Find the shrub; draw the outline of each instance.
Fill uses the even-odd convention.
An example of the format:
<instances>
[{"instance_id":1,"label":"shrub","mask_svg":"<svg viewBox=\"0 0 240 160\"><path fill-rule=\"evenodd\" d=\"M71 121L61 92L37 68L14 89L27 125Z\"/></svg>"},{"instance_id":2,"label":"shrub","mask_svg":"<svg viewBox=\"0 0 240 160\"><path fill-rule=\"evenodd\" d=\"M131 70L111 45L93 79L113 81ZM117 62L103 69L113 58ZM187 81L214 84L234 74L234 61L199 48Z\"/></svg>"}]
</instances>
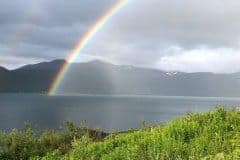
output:
<instances>
[{"instance_id":1,"label":"shrub","mask_svg":"<svg viewBox=\"0 0 240 160\"><path fill-rule=\"evenodd\" d=\"M219 107L213 111L205 113L188 114L181 118L174 120L163 126L148 127L135 131L116 133L108 135L97 130L93 130L83 127L77 127L69 121L65 130L57 131L44 131L39 135L28 127L22 132L15 130L8 134L2 132L0 135L0 159L28 159L32 156L32 160L114 160L187 160L205 160L240 159L240 114L237 109L227 110L223 107Z\"/></svg>"}]
</instances>

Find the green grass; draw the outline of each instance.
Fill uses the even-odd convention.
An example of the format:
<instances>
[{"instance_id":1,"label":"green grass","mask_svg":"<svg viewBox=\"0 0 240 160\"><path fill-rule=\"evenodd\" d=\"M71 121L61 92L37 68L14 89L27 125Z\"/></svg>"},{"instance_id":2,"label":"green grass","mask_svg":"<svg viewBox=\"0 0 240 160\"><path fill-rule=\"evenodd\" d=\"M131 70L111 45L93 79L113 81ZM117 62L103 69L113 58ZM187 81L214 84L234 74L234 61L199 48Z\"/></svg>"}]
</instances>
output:
<instances>
[{"instance_id":1,"label":"green grass","mask_svg":"<svg viewBox=\"0 0 240 160\"><path fill-rule=\"evenodd\" d=\"M100 130L95 130L84 127L79 127L75 126L72 122L66 122L65 126L61 129L55 130L47 130L41 131L36 129L32 129L30 125L26 124L23 131L21 131L14 129L9 133L4 132L0 132L0 160L27 160L31 157L44 156L48 153L53 152L56 150L62 154L68 153L72 148L72 142L82 138L82 137L86 136L93 141L98 142L108 135Z\"/></svg>"},{"instance_id":2,"label":"green grass","mask_svg":"<svg viewBox=\"0 0 240 160\"><path fill-rule=\"evenodd\" d=\"M237 109L227 110L221 106L216 109L206 113L200 113L188 114L181 118L174 120L163 126L147 127L141 130L118 134L111 134L106 137L100 136L102 138L94 138L95 134L78 134L79 130L70 132L76 136L71 138L71 142L66 143L69 145L66 149L61 149L58 144L42 154L38 154L29 152L28 156L22 159L26 159L32 156L31 160L111 160L179 160L183 159L190 160L196 160L201 159L208 160L217 159L215 160L228 159L240 159L240 113ZM25 149L21 148L18 150L14 150L15 156L18 151ZM30 148L34 147L35 141ZM1 156L3 152L0 152L0 160ZM42 146L48 148L48 146L44 145ZM76 128L72 126L72 130ZM9 149L12 147L6 147Z\"/></svg>"}]
</instances>

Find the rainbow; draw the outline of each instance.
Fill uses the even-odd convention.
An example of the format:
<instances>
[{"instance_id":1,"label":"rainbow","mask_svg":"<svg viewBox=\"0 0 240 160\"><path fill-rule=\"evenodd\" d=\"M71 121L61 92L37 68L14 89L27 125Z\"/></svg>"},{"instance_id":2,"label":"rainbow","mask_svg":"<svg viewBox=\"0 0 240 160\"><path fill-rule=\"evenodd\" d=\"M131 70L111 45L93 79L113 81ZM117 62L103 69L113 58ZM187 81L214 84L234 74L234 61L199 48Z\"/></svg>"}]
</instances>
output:
<instances>
[{"instance_id":1,"label":"rainbow","mask_svg":"<svg viewBox=\"0 0 240 160\"><path fill-rule=\"evenodd\" d=\"M71 51L66 59L67 61L62 65L52 83L48 91L48 95L53 95L57 92L56 91L64 78L71 64L71 63L68 62L72 62L77 58L81 51L89 41L104 25L112 16L126 4L129 0L118 0L115 4L98 19L88 30L79 41L77 44Z\"/></svg>"}]
</instances>

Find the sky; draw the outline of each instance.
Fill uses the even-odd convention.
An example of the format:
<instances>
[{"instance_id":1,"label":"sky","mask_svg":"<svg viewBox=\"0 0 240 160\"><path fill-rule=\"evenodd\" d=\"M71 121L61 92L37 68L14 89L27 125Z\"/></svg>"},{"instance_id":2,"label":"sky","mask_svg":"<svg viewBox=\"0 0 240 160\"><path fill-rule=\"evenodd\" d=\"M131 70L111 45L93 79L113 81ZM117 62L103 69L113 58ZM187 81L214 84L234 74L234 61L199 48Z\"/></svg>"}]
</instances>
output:
<instances>
[{"instance_id":1,"label":"sky","mask_svg":"<svg viewBox=\"0 0 240 160\"><path fill-rule=\"evenodd\" d=\"M198 72L231 73L240 71L240 23L239 19L240 11L240 1L232 0L128 0L130 1L108 21L89 42L77 57L76 62L80 62L98 59L121 65L130 65L154 68L169 71ZM23 65L58 59L66 58L72 49L87 30L104 12L116 2L116 0L73 0L69 1L63 0L16 0L12 1L6 0L0 0L0 65L12 69L16 68Z\"/></svg>"}]
</instances>

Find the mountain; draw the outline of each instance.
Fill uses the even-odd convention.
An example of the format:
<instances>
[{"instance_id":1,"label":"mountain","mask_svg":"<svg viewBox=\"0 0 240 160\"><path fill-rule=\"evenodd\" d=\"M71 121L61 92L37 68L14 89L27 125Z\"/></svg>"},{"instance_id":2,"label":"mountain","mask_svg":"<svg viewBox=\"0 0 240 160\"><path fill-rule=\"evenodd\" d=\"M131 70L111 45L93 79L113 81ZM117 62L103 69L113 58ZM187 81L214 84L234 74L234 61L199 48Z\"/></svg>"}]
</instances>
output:
<instances>
[{"instance_id":1,"label":"mountain","mask_svg":"<svg viewBox=\"0 0 240 160\"><path fill-rule=\"evenodd\" d=\"M45 62L37 64L24 66L15 70L6 71L4 72L0 70L0 92L12 92L16 93L21 92L34 92L39 93L46 92L59 69L65 61L63 60L54 60L56 61L49 62Z\"/></svg>"},{"instance_id":2,"label":"mountain","mask_svg":"<svg viewBox=\"0 0 240 160\"><path fill-rule=\"evenodd\" d=\"M92 62L78 63L73 63L64 78L58 90L58 93L67 93L72 94L76 93L89 94L142 94L172 96L224 96L233 97L240 96L240 73L226 74L218 74L201 72L197 73L169 72L153 69L133 67L134 66L121 66L103 62L101 61L90 61ZM24 66L15 70L8 70L0 66L0 92L23 92L46 93L54 78L57 74L60 68L65 62L64 60L54 60L56 61L46 62Z\"/></svg>"}]
</instances>

